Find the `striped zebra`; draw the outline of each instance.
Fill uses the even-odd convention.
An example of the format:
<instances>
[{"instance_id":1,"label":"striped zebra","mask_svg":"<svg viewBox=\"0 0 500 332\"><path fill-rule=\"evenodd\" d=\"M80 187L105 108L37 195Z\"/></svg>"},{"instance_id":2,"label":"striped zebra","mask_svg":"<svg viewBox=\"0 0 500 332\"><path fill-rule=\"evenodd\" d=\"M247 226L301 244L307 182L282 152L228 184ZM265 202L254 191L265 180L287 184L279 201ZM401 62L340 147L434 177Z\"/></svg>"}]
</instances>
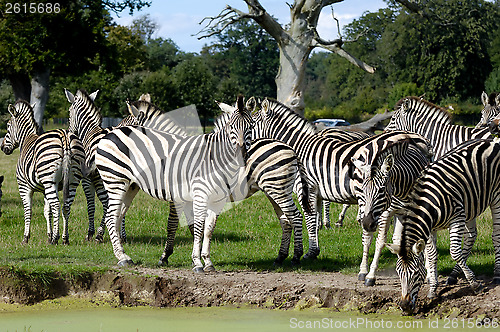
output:
<instances>
[{"instance_id":1,"label":"striped zebra","mask_svg":"<svg viewBox=\"0 0 500 332\"><path fill-rule=\"evenodd\" d=\"M484 107L481 112L481 118L479 122L475 128L483 128L487 127L490 122L500 113L500 93L492 93L488 96L484 91L481 96L481 99Z\"/></svg>"},{"instance_id":2,"label":"striped zebra","mask_svg":"<svg viewBox=\"0 0 500 332\"><path fill-rule=\"evenodd\" d=\"M363 239L364 248L362 262L360 268L361 279L365 276L365 285L374 286L376 279L375 274L377 269L381 251L385 244L387 233L391 219L406 200L415 180L419 177L423 169L428 165L432 158L432 148L427 140L423 138L420 140L404 139L374 153L372 145L367 145L363 154L375 156L371 158L364 157L363 160L371 160L371 164L359 159L353 160L353 164L358 168L362 175L362 199L363 203L360 208L364 210L362 224L369 224L371 232L367 232L364 226ZM373 233L378 225L379 229L373 261L368 272L368 251L372 241ZM401 224L396 220L396 230ZM397 238L393 238L394 242L399 242ZM399 234L395 230L394 235Z\"/></svg>"},{"instance_id":3,"label":"striped zebra","mask_svg":"<svg viewBox=\"0 0 500 332\"><path fill-rule=\"evenodd\" d=\"M466 230L466 221L475 218L489 206L492 212L493 228L493 241L495 253L494 283L500 283L500 174L498 170L500 166L500 145L497 140L481 140L467 141L430 165L416 182L402 211L401 243L388 245L392 252L398 255L396 270L401 280L402 294L400 305L405 312L413 312L418 294L425 277L425 269L422 254L425 248L429 261L430 287L428 297L435 297L437 285L437 251L435 241L427 241L434 230L450 229L450 254L460 267L471 287L476 290L479 286L473 273L466 264L466 258L461 249L462 238Z\"/></svg>"},{"instance_id":4,"label":"striped zebra","mask_svg":"<svg viewBox=\"0 0 500 332\"><path fill-rule=\"evenodd\" d=\"M82 177L81 168L84 158L83 148L77 137L65 130L53 130L38 136L38 126L35 122L31 105L25 101L19 100L13 106L9 105L8 110L11 116L7 126L7 133L2 142L1 148L4 153L10 155L17 147L21 148L16 170L16 174L20 195L23 203L25 226L23 243L27 243L30 237L30 228L32 212L32 198L34 192L43 192L45 202L44 213L47 223L47 232L49 243L56 244L60 237L59 230L60 204L57 191L63 189L63 233L62 237L64 245L69 243L68 224L70 209L74 199L77 187Z\"/></svg>"},{"instance_id":5,"label":"striped zebra","mask_svg":"<svg viewBox=\"0 0 500 332\"><path fill-rule=\"evenodd\" d=\"M325 137L331 138L345 143L366 138L372 135L361 131L356 131L348 130L337 128L326 128L317 133L319 135ZM323 210L323 214L321 222L319 227L331 228L330 213L330 206L331 202L327 201L322 201ZM342 227L345 216L350 205L348 204L344 204L342 209L335 224L336 227Z\"/></svg>"},{"instance_id":6,"label":"striped zebra","mask_svg":"<svg viewBox=\"0 0 500 332\"><path fill-rule=\"evenodd\" d=\"M314 126L286 106L274 100L265 99L262 103L259 111L253 115L256 121L253 134L254 139L264 137L279 140L291 146L297 154L300 163L305 167L309 183L309 194L312 212L305 214L309 237L309 251L303 258L315 258L319 253L319 248L317 236L317 198L344 204L357 204L361 188L361 176L350 160L358 157L365 145L370 144L382 149L393 142L413 136L417 139L422 139L419 135L400 132L386 133L347 143L339 142L334 139L327 138L317 135Z\"/></svg>"},{"instance_id":7,"label":"striped zebra","mask_svg":"<svg viewBox=\"0 0 500 332\"><path fill-rule=\"evenodd\" d=\"M466 141L473 139L488 139L492 137L489 132L488 128L473 128L451 124L451 120L449 112L444 108L440 107L418 97L406 97L399 100L395 106L395 111L389 123L386 128L387 131L394 130L403 130L417 133L429 139L433 148L434 154L434 158L438 159L453 148ZM467 228L469 232L464 241L463 249L465 254L469 254L477 236L476 223L475 218L468 221ZM448 284L455 284L461 271L459 267L455 266L448 279Z\"/></svg>"},{"instance_id":8,"label":"striped zebra","mask_svg":"<svg viewBox=\"0 0 500 332\"><path fill-rule=\"evenodd\" d=\"M245 160L250 143L253 120L250 114L243 105L243 97L238 97L238 108L224 129L217 133L185 137L170 134L143 127L128 126L114 129L99 141L96 152L95 161L108 195L109 201L106 222L115 254L119 265L126 265L132 263L130 257L126 255L115 228L116 222L124 216L137 192L141 189L154 198L176 202L177 211L185 211L186 215L193 214L194 224L194 237L192 258L195 272L210 271L215 270L210 259L210 243L216 216L221 210L235 187L240 184L239 169L245 166ZM205 263L204 269L201 256ZM203 235L203 249L201 246Z\"/></svg>"},{"instance_id":9,"label":"striped zebra","mask_svg":"<svg viewBox=\"0 0 500 332\"><path fill-rule=\"evenodd\" d=\"M89 95L85 90L78 90L75 96L65 88L65 94L68 100L71 104L69 111L69 126L68 130L79 137L83 145L85 156L84 170L85 176L81 183L87 182L83 187L88 203L89 226L86 239L91 240L95 233L94 222L95 208L94 199L96 193L103 206L103 216L95 238L96 241L102 242L103 238L105 223L105 215L107 208L107 194L104 189L101 179L95 167L95 151L98 141L111 130L106 128L101 128L102 117L99 109L95 106L94 101L99 90ZM136 123L135 117L129 116L122 121L118 126L123 126ZM122 221L121 232L122 241L126 241L126 235L124 221Z\"/></svg>"}]
</instances>

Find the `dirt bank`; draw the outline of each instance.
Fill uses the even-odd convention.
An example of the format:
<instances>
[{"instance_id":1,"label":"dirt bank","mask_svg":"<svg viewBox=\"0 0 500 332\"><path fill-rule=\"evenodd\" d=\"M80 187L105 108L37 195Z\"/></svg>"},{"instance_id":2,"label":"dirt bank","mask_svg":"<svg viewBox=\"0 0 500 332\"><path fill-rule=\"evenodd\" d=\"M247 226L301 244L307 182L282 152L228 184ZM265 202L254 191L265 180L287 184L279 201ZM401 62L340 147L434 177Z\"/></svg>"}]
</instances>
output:
<instances>
[{"instance_id":1,"label":"dirt bank","mask_svg":"<svg viewBox=\"0 0 500 332\"><path fill-rule=\"evenodd\" d=\"M188 270L135 268L123 270L111 270L105 273L81 273L76 276L64 277L57 274L42 277L24 276L6 269L0 271L0 297L5 302L29 304L44 300L68 295L82 297L89 297L97 301L106 301L118 305L147 305L164 307L189 306L252 305L274 309L282 309L316 307L326 307L341 311L358 311L364 313L376 313L397 312L397 302L400 290L399 281L394 275L380 276L375 287L367 287L357 280L357 276L338 273L258 272L219 272L200 275ZM500 286L491 285L490 281L483 279L484 288L477 294L473 293L464 281L453 287L439 287L440 298L432 301L425 299L426 287L421 291L417 317L431 316L468 318L473 317L498 317L500 305Z\"/></svg>"}]
</instances>

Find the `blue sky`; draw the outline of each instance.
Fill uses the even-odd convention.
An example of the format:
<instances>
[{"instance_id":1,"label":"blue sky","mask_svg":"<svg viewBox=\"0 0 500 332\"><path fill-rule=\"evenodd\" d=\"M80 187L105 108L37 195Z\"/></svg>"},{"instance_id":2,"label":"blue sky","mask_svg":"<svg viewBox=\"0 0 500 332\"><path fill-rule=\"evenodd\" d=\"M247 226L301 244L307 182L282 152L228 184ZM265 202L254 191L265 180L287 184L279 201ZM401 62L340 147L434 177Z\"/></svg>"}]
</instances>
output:
<instances>
[{"instance_id":1,"label":"blue sky","mask_svg":"<svg viewBox=\"0 0 500 332\"><path fill-rule=\"evenodd\" d=\"M209 43L208 39L198 40L195 35L203 26L198 24L205 16L216 16L228 5L246 12L247 8L244 0L186 0L182 1L166 0L152 0L152 5L131 16L125 13L120 14L120 17L115 17L116 22L121 25L129 25L134 18L147 14L159 24L159 30L155 37L171 38L183 52L199 52L204 45ZM332 6L341 25L349 24L353 19L360 17L365 11L376 11L387 6L382 0L345 0ZM260 2L266 10L283 24L289 22L289 9L287 2L292 4L293 0L261 0ZM325 7L321 14L318 26L318 32L323 39L333 39L338 38L336 24L331 17L331 7Z\"/></svg>"}]
</instances>

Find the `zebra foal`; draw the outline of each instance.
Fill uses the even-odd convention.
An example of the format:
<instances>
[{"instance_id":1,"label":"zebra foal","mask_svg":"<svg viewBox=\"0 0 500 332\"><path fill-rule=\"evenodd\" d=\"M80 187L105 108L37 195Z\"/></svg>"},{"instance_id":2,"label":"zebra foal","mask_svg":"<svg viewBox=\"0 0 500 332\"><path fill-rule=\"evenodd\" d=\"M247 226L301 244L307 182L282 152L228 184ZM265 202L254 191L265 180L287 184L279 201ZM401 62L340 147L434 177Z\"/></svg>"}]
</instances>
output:
<instances>
[{"instance_id":1,"label":"zebra foal","mask_svg":"<svg viewBox=\"0 0 500 332\"><path fill-rule=\"evenodd\" d=\"M16 169L16 176L20 195L23 203L25 226L23 243L27 243L30 236L30 227L32 212L32 197L34 192L43 192L45 201L44 213L47 223L47 233L50 243L56 244L60 237L59 230L60 204L57 191L63 189L63 244L69 244L68 223L70 209L74 199L77 187L82 177L81 168L84 158L83 149L77 137L64 130L53 130L38 136L38 126L34 119L32 106L25 101L19 100L13 106L9 105L8 110L11 116L7 126L7 133L1 145L1 149L5 154L9 155L19 146L20 154ZM54 222L51 228L52 218Z\"/></svg>"},{"instance_id":2,"label":"zebra foal","mask_svg":"<svg viewBox=\"0 0 500 332\"><path fill-rule=\"evenodd\" d=\"M431 164L417 181L408 196L408 201L401 210L402 226L399 244L388 245L391 251L398 255L396 269L401 281L402 295L400 305L405 312L413 312L419 291L426 274L422 253L425 249L429 263L429 297L435 297L437 286L437 251L435 241L427 241L433 231L449 229L450 237L450 254L464 273L467 280L473 289L477 289L479 285L474 274L466 264L466 258L461 247L462 238L466 230L466 222L477 217L489 206L492 212L493 228L492 238L495 252L494 283L500 283L500 174L498 170L500 166L500 144L495 140L472 140L462 144Z\"/></svg>"},{"instance_id":3,"label":"zebra foal","mask_svg":"<svg viewBox=\"0 0 500 332\"><path fill-rule=\"evenodd\" d=\"M191 209L194 217L194 237L192 258L195 272L215 270L210 259L210 243L214 224L213 220L223 207L235 186L239 185L239 168L244 167L251 136L252 117L243 104L243 97L238 97L238 108L224 129L218 133L185 137L170 134L143 127L126 126L114 129L98 142L95 160L96 166L103 180L109 200L106 222L115 254L119 265L125 265L133 262L125 253L115 229L116 221L123 217L139 189L158 199L175 202L178 210ZM202 256L205 262L205 268L201 260ZM203 235L203 249L201 246Z\"/></svg>"}]
</instances>

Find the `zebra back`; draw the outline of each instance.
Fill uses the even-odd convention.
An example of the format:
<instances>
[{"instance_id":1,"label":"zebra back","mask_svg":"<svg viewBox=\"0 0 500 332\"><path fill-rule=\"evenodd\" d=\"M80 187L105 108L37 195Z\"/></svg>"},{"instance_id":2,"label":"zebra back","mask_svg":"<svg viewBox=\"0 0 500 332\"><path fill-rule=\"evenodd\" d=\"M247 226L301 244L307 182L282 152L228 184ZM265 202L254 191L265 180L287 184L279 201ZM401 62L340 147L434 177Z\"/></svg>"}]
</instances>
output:
<instances>
[{"instance_id":1,"label":"zebra back","mask_svg":"<svg viewBox=\"0 0 500 332\"><path fill-rule=\"evenodd\" d=\"M481 129L471 128L465 126L455 125L451 124L451 117L448 111L444 108L440 107L418 97L405 97L398 101L395 107L395 111L390 122L386 127L386 131L397 130L402 130L417 133L429 139L433 147L435 158L439 158L448 151L465 141L472 139L491 138L490 132L486 128Z\"/></svg>"},{"instance_id":2,"label":"zebra back","mask_svg":"<svg viewBox=\"0 0 500 332\"><path fill-rule=\"evenodd\" d=\"M350 142L354 140L360 140L371 136L370 134L360 131L354 131L337 128L326 128L317 133L319 136L335 139L341 142Z\"/></svg>"},{"instance_id":3,"label":"zebra back","mask_svg":"<svg viewBox=\"0 0 500 332\"><path fill-rule=\"evenodd\" d=\"M175 115L173 116L169 112L165 112L149 101L151 99L144 99L142 95L140 100L131 103L127 102L129 113L136 118L138 125L182 136L187 136L188 134L179 123L176 119Z\"/></svg>"},{"instance_id":4,"label":"zebra back","mask_svg":"<svg viewBox=\"0 0 500 332\"><path fill-rule=\"evenodd\" d=\"M481 112L481 118L475 128L486 128L489 124L496 116L500 114L500 93L495 92L487 95L484 91L481 96L481 99L484 107Z\"/></svg>"}]
</instances>

